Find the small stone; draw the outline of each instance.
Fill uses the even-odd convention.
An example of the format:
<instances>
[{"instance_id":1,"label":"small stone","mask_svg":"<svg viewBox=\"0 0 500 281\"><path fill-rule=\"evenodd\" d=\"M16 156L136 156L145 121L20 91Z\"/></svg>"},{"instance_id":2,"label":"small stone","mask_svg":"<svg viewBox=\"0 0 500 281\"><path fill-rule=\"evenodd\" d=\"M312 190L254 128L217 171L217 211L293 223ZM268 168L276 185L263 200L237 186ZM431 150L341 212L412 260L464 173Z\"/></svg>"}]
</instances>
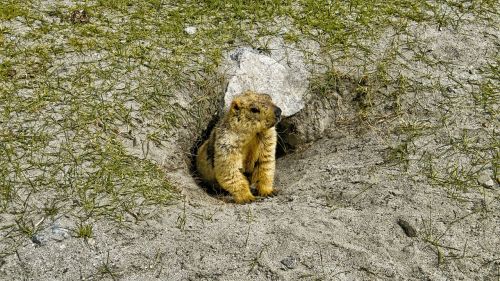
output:
<instances>
[{"instance_id":1,"label":"small stone","mask_svg":"<svg viewBox=\"0 0 500 281\"><path fill-rule=\"evenodd\" d=\"M403 230L408 237L416 237L417 235L417 233L414 227L410 225L407 221L402 219L398 219L397 223Z\"/></svg>"},{"instance_id":2,"label":"small stone","mask_svg":"<svg viewBox=\"0 0 500 281\"><path fill-rule=\"evenodd\" d=\"M87 12L85 10L81 9L82 10L76 10L71 13L70 19L73 24L82 23L88 23L89 21L89 16Z\"/></svg>"},{"instance_id":3,"label":"small stone","mask_svg":"<svg viewBox=\"0 0 500 281\"><path fill-rule=\"evenodd\" d=\"M18 72L14 69L11 68L7 70L7 76L10 78L14 78L17 73Z\"/></svg>"},{"instance_id":4,"label":"small stone","mask_svg":"<svg viewBox=\"0 0 500 281\"><path fill-rule=\"evenodd\" d=\"M43 236L35 234L31 237L31 241L38 246L41 246L42 244L43 239L44 241Z\"/></svg>"},{"instance_id":5,"label":"small stone","mask_svg":"<svg viewBox=\"0 0 500 281\"><path fill-rule=\"evenodd\" d=\"M288 269L293 269L297 267L298 262L297 258L296 258L292 256L289 256L281 260L281 265L282 264Z\"/></svg>"},{"instance_id":6,"label":"small stone","mask_svg":"<svg viewBox=\"0 0 500 281\"><path fill-rule=\"evenodd\" d=\"M197 32L197 28L193 26L189 26L184 29L184 30L187 34L192 35L193 35Z\"/></svg>"},{"instance_id":7,"label":"small stone","mask_svg":"<svg viewBox=\"0 0 500 281\"><path fill-rule=\"evenodd\" d=\"M479 176L477 180L480 185L486 188L492 189L494 186L494 182L490 175L485 171L479 175Z\"/></svg>"},{"instance_id":8,"label":"small stone","mask_svg":"<svg viewBox=\"0 0 500 281\"><path fill-rule=\"evenodd\" d=\"M53 225L51 228L51 234L52 232L51 238L54 240L59 242L70 237L69 231L68 230L57 225Z\"/></svg>"}]
</instances>

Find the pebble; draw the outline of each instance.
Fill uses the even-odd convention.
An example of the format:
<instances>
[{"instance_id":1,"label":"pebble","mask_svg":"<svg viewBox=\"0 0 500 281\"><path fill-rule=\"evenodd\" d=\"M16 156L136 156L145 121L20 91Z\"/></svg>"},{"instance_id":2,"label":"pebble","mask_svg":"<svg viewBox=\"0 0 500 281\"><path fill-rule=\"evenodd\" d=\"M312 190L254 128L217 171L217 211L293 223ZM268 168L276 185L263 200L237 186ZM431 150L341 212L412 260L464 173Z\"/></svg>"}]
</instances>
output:
<instances>
[{"instance_id":1,"label":"pebble","mask_svg":"<svg viewBox=\"0 0 500 281\"><path fill-rule=\"evenodd\" d=\"M288 269L293 269L297 267L298 262L297 258L296 258L292 256L289 256L281 260L281 265L282 264Z\"/></svg>"},{"instance_id":2,"label":"pebble","mask_svg":"<svg viewBox=\"0 0 500 281\"><path fill-rule=\"evenodd\" d=\"M189 26L184 29L184 30L187 34L192 35L193 35L197 32L197 28L193 26Z\"/></svg>"},{"instance_id":3,"label":"pebble","mask_svg":"<svg viewBox=\"0 0 500 281\"><path fill-rule=\"evenodd\" d=\"M483 171L479 176L477 180L480 185L486 188L492 189L494 186L494 182L492 178L490 176L486 171Z\"/></svg>"},{"instance_id":4,"label":"pebble","mask_svg":"<svg viewBox=\"0 0 500 281\"><path fill-rule=\"evenodd\" d=\"M89 21L89 17L88 13L84 10L76 10L72 12L70 16L70 20L73 24L82 23L88 23Z\"/></svg>"},{"instance_id":5,"label":"pebble","mask_svg":"<svg viewBox=\"0 0 500 281\"><path fill-rule=\"evenodd\" d=\"M61 241L70 237L69 231L67 229L63 228L56 224L54 224L51 228L51 238L56 241Z\"/></svg>"}]
</instances>

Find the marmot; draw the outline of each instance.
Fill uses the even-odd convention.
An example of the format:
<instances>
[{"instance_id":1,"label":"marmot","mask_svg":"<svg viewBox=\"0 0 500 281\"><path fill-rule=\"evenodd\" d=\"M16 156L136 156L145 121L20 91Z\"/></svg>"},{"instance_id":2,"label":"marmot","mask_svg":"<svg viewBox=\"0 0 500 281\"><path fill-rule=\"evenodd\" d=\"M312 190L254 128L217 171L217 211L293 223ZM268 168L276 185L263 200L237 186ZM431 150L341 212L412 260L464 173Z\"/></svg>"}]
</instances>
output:
<instances>
[{"instance_id":1,"label":"marmot","mask_svg":"<svg viewBox=\"0 0 500 281\"><path fill-rule=\"evenodd\" d=\"M273 185L275 169L275 153L277 141L277 134L275 126L281 119L281 109L273 103L270 95L247 91L233 99L229 109L211 132L210 137L199 147L196 159L197 170L204 181L211 184L217 184L232 195L236 203L244 203L256 200L249 187L254 184L259 196L269 196L273 191Z\"/></svg>"}]
</instances>

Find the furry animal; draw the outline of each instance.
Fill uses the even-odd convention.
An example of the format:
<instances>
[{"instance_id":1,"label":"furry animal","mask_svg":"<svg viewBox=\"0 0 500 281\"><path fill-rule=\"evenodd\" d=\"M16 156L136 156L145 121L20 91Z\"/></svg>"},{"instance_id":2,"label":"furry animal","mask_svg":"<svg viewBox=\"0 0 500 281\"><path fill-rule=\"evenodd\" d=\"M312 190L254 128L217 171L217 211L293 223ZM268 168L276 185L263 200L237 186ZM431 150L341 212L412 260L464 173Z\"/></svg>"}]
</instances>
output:
<instances>
[{"instance_id":1,"label":"furry animal","mask_svg":"<svg viewBox=\"0 0 500 281\"><path fill-rule=\"evenodd\" d=\"M281 109L275 105L269 95L248 91L235 97L232 102L228 111L211 132L210 137L199 147L196 159L197 170L204 181L210 184L217 184L232 195L236 203L247 203L256 199L249 188L254 184L259 196L269 196L273 191L273 185L275 170L275 153L277 141L277 134L275 126L281 117Z\"/></svg>"}]
</instances>

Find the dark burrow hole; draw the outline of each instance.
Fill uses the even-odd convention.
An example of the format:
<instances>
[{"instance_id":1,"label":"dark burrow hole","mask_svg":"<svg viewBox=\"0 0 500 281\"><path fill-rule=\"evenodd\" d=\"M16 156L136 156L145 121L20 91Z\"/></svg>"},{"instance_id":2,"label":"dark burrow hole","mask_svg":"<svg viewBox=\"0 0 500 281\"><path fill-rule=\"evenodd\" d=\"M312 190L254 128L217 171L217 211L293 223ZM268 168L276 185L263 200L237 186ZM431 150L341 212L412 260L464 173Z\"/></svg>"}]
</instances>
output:
<instances>
[{"instance_id":1,"label":"dark burrow hole","mask_svg":"<svg viewBox=\"0 0 500 281\"><path fill-rule=\"evenodd\" d=\"M293 153L295 147L285 141L286 137L285 136L296 133L296 129L294 125L293 124L289 125L284 125L283 119L281 122L280 122L276 125L276 129L278 134L278 140L276 150L276 159L280 158L288 154Z\"/></svg>"},{"instance_id":2,"label":"dark burrow hole","mask_svg":"<svg viewBox=\"0 0 500 281\"><path fill-rule=\"evenodd\" d=\"M196 165L196 157L198 148L203 144L203 142L209 138L211 132L217 123L220 118L217 114L208 122L207 128L203 130L201 134L195 141L190 149L190 161L189 166L190 172L193 177L198 185L202 187L208 194L213 195L228 195L229 193L217 186L204 182L201 178L197 170Z\"/></svg>"}]
</instances>

